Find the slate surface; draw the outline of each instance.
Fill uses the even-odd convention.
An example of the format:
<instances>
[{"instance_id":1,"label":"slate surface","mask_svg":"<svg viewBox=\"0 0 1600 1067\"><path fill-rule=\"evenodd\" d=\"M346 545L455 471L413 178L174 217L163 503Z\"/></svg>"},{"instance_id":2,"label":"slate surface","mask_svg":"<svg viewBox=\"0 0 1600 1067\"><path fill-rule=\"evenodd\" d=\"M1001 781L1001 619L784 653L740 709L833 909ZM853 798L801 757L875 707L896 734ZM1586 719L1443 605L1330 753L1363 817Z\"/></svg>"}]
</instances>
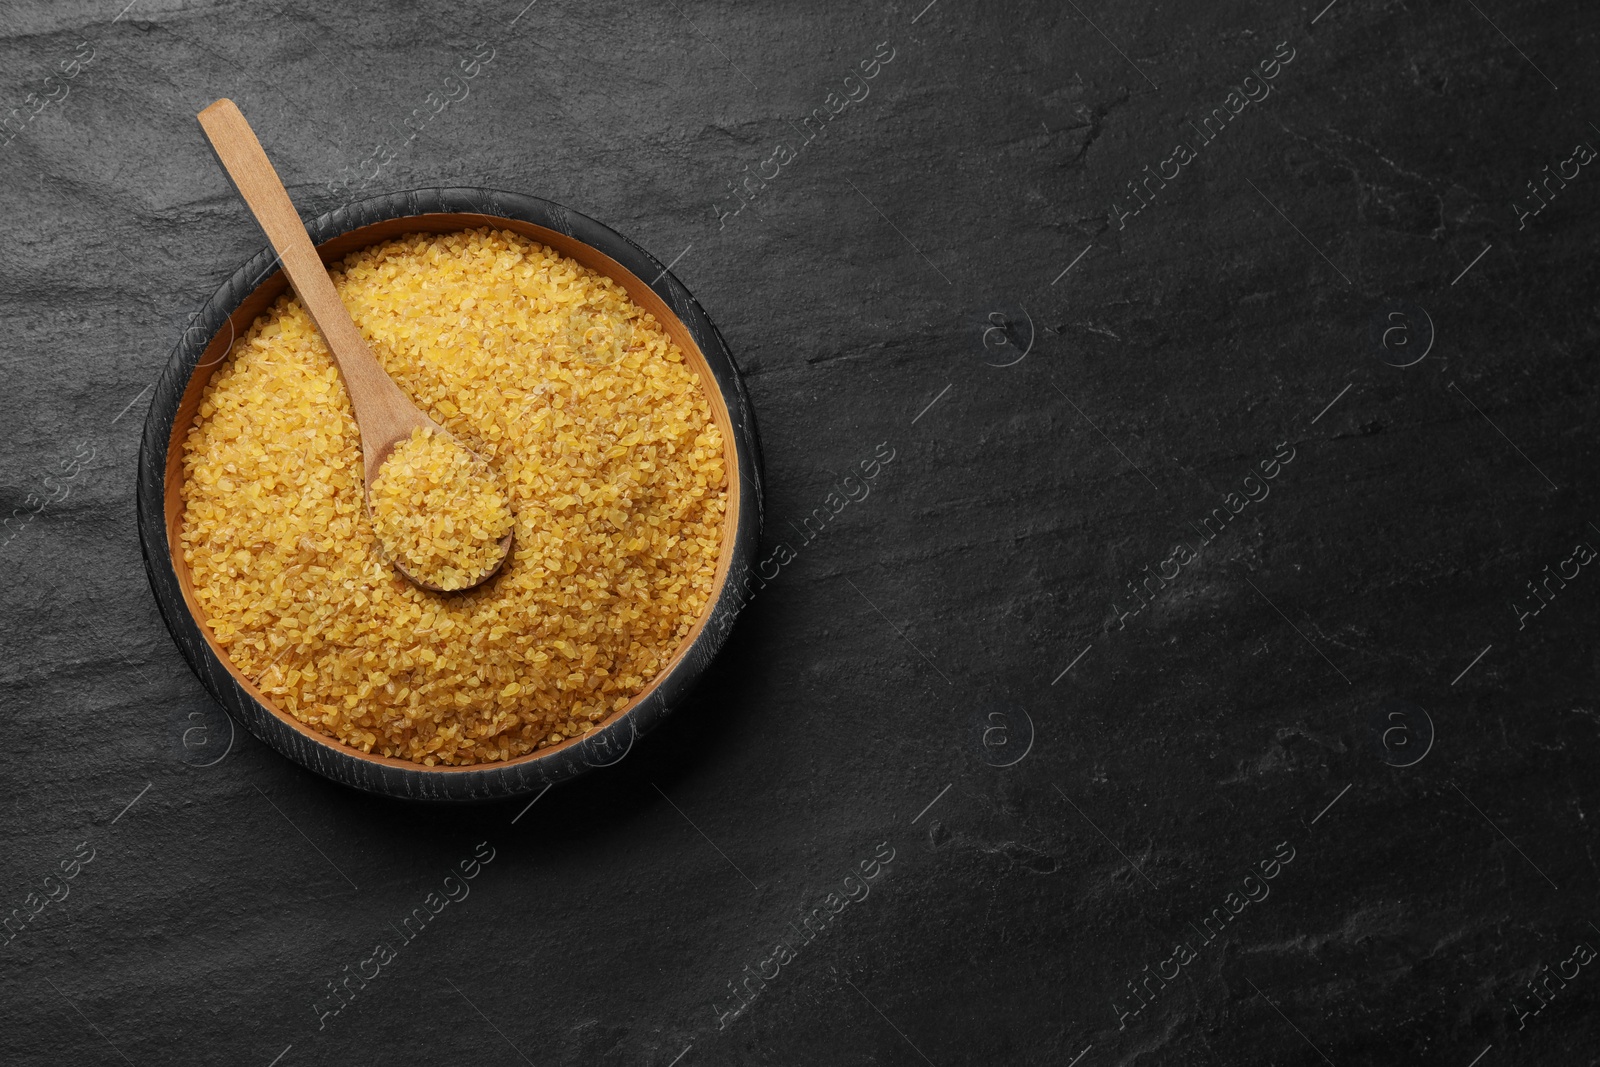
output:
<instances>
[{"instance_id":1,"label":"slate surface","mask_svg":"<svg viewBox=\"0 0 1600 1067\"><path fill-rule=\"evenodd\" d=\"M4 1063L719 1064L1577 1064L1597 1061L1596 677L1593 474L1595 173L1594 8L1528 0L1252 4L762 3L219 4L115 0L5 6L0 43L9 142L0 150L4 567L3 981ZM241 103L307 216L374 191L466 183L545 195L613 225L668 262L717 320L745 371L762 426L770 528L797 555L752 603L697 697L616 766L523 804L445 810L388 804L327 784L227 726L177 656L146 588L131 507L145 393L199 302L263 243L205 146L192 115L221 94ZM832 511L831 486L881 445L895 455L865 498ZM730 183L763 173L739 214Z\"/></svg>"}]
</instances>

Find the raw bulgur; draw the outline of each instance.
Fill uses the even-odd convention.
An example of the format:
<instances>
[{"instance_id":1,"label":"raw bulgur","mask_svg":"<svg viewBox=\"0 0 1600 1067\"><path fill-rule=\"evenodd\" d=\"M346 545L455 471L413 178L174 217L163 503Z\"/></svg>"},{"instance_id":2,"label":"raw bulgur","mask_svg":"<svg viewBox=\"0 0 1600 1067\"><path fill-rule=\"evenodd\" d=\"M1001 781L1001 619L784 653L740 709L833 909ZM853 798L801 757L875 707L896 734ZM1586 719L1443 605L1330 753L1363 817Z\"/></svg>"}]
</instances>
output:
<instances>
[{"instance_id":1,"label":"raw bulgur","mask_svg":"<svg viewBox=\"0 0 1600 1067\"><path fill-rule=\"evenodd\" d=\"M294 295L286 293L239 338L210 381L184 447L183 549L201 612L232 664L290 716L362 751L436 765L506 760L584 733L643 690L668 662L711 597L727 495L724 443L697 375L658 322L630 300L621 285L516 233L482 229L442 235L408 235L353 253L331 271L342 297L381 363L418 406L497 470L515 517L513 552L498 576L465 594L424 592L396 572L379 551L363 496L359 435L348 399L323 339Z\"/></svg>"},{"instance_id":2,"label":"raw bulgur","mask_svg":"<svg viewBox=\"0 0 1600 1067\"><path fill-rule=\"evenodd\" d=\"M419 427L386 456L368 492L374 530L380 547L413 579L448 592L472 586L499 566L505 554L500 543L512 530L514 518L489 466L461 444L431 428Z\"/></svg>"}]
</instances>

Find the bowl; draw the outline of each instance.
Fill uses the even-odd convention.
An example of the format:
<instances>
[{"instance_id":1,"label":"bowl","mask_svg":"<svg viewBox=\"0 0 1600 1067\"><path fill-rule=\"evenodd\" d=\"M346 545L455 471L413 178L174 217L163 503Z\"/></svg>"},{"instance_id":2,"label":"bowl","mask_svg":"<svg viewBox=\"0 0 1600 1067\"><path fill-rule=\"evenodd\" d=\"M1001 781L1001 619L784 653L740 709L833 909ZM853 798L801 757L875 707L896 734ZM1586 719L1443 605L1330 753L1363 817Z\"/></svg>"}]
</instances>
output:
<instances>
[{"instance_id":1,"label":"bowl","mask_svg":"<svg viewBox=\"0 0 1600 1067\"><path fill-rule=\"evenodd\" d=\"M463 187L395 193L357 202L313 220L306 226L324 262L336 261L350 252L406 233L459 231L488 225L518 232L615 280L662 324L700 376L729 453L729 499L713 590L706 607L664 668L642 693L587 734L507 761L458 767L434 767L360 752L312 729L281 710L233 666L204 621L180 546L183 435L196 415L204 387L232 344L288 285L271 249L263 250L237 270L196 314L156 384L140 447L137 494L138 524L147 573L161 614L181 653L214 699L250 732L283 755L317 774L357 789L390 797L445 801L469 801L522 796L618 760L680 704L724 642L744 600L739 583L753 570L761 531L761 467L753 412L730 352L706 312L661 263L623 236L588 217L553 202L514 193Z\"/></svg>"}]
</instances>

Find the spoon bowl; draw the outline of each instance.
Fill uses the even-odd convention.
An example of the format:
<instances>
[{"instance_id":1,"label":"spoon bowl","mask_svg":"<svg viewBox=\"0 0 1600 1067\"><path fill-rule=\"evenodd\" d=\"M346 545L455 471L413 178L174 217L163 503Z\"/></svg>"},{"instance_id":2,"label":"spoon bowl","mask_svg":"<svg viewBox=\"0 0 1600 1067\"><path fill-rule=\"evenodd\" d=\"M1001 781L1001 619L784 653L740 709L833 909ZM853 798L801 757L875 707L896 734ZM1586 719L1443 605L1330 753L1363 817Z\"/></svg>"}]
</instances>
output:
<instances>
[{"instance_id":1,"label":"spoon bowl","mask_svg":"<svg viewBox=\"0 0 1600 1067\"><path fill-rule=\"evenodd\" d=\"M397 514L377 501L390 497L381 484L395 477L404 477L412 468L396 463L401 447L419 444L416 435L426 433L428 443L442 441L447 443L455 461L473 469L471 493L481 499L499 500L503 508L504 502L493 485L494 474L485 459L429 420L428 425L399 440L390 442L379 452L364 462L364 483L367 488L366 503L378 545L393 566L421 589L440 594L463 592L483 584L499 572L509 556L514 536L509 531L491 547L487 562L469 572L466 581L443 585L444 571L438 568L431 572L409 566L406 549L412 544L393 528L408 519L425 521L430 513L426 505L421 515L407 507ZM509 527L515 518L506 507L500 516ZM403 498L406 493L392 494ZM456 501L463 507L468 502Z\"/></svg>"}]
</instances>

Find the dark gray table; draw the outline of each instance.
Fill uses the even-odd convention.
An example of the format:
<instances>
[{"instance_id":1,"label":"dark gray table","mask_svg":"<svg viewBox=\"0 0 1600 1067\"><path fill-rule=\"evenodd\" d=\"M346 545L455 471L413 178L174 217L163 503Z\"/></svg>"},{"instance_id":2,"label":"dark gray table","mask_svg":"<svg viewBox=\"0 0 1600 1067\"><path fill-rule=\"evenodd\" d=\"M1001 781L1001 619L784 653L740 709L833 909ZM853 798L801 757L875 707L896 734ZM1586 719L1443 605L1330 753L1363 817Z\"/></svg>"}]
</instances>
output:
<instances>
[{"instance_id":1,"label":"dark gray table","mask_svg":"<svg viewBox=\"0 0 1600 1067\"><path fill-rule=\"evenodd\" d=\"M5 592L3 892L1 1061L10 1064L1134 1064L1573 1064L1598 1062L1595 609L1594 388L1598 128L1589 104L1598 16L1586 5L1508 0L1259 4L836 3L232 4L110 0L11 4L0 15L0 67L13 137L0 153ZM149 389L191 313L263 240L215 164L192 116L223 94L241 103L307 216L379 191L461 183L545 195L611 224L670 264L722 326L760 414L769 496L764 555L786 542L796 556L753 602L694 701L615 766L525 804L442 810L385 803L324 783L229 726L185 668L156 615L131 512L136 448ZM874 451L893 453L866 497L835 507L832 487Z\"/></svg>"}]
</instances>

